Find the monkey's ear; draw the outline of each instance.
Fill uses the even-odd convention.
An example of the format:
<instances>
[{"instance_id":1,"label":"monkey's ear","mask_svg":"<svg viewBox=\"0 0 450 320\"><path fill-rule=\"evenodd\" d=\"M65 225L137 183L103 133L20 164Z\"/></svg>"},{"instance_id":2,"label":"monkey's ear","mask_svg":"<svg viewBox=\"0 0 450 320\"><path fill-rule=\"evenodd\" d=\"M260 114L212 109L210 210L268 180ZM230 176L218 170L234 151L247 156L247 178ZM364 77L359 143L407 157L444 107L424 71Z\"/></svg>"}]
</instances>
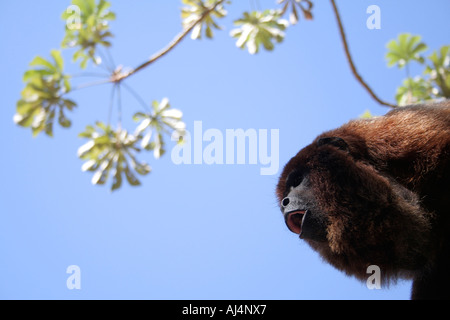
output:
<instances>
[{"instance_id":1,"label":"monkey's ear","mask_svg":"<svg viewBox=\"0 0 450 320\"><path fill-rule=\"evenodd\" d=\"M336 147L340 150L347 151L349 151L349 148L347 143L342 138L336 137L323 137L325 138L320 138L317 142L317 146L327 145L331 145Z\"/></svg>"}]
</instances>

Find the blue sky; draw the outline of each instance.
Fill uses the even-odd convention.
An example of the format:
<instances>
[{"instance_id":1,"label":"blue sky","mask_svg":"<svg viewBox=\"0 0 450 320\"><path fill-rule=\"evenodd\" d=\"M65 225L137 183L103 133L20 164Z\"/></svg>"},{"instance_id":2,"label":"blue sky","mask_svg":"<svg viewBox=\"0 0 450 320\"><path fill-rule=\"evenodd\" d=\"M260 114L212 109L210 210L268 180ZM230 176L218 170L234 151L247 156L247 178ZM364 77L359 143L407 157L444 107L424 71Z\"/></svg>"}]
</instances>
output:
<instances>
[{"instance_id":1,"label":"blue sky","mask_svg":"<svg viewBox=\"0 0 450 320\"><path fill-rule=\"evenodd\" d=\"M141 179L143 186L136 188L126 186L112 194L108 188L90 185L91 174L81 172L81 163L75 151L85 142L76 136L88 124L107 119L110 87L105 86L76 91L71 97L80 105L70 116L74 125L68 130L57 128L53 139L42 136L32 138L30 131L16 126L12 120L23 85L22 75L35 55L49 56L50 49L58 48L64 34L64 22L59 18L69 1L2 1L0 8L0 27L3 101L0 116L2 156L0 162L0 298L5 299L408 299L412 282L402 281L384 290L370 290L362 283L335 270L285 227L273 191L283 164L322 132L336 127L360 115L367 109L380 116L388 110L377 105L354 79L346 62L329 1L315 1L314 21L302 21L296 26L288 29L285 41L273 51L251 56L235 47L235 40L229 36L233 20L254 7L271 8L276 4L273 0L235 1L228 8L229 16L221 21L225 31L217 32L214 40L194 41L187 39L165 58L129 79L127 83L148 102L168 97L174 107L182 110L189 130L196 121L202 121L203 129L280 129L279 173L271 176L260 176L260 165L175 165L168 154L156 161L150 153L140 155L153 167L153 173ZM383 99L393 101L395 89L405 76L402 71L387 68L384 58L386 43L402 32L420 34L431 49L448 44L450 1L372 0L338 2L356 64L363 77ZM180 1L135 1L111 1L118 18L110 25L115 36L111 52L116 63L133 68L164 46L180 31ZM124 125L133 130L132 115L141 109L131 95L123 94ZM381 8L381 30L368 30L366 8L374 3ZM68 290L66 267L77 264L81 271L81 290ZM69 64L70 53L64 52L67 70L75 72L76 68Z\"/></svg>"}]
</instances>

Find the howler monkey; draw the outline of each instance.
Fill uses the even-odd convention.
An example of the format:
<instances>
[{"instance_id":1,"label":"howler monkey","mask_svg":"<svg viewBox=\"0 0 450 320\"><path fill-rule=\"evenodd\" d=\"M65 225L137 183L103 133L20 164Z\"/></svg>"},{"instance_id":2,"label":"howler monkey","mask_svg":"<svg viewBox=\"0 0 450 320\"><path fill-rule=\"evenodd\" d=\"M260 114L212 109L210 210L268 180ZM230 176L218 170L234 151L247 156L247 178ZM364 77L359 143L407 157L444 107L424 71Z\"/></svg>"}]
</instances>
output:
<instances>
[{"instance_id":1,"label":"howler monkey","mask_svg":"<svg viewBox=\"0 0 450 320\"><path fill-rule=\"evenodd\" d=\"M383 116L370 119L354 120L337 129L323 133L291 159L286 165L279 180L276 191L287 226L304 240L328 262L338 269L363 281L367 281L367 266L376 264L380 269L384 283L400 278L413 279L411 299L450 299L450 100L438 103L397 108Z\"/></svg>"}]
</instances>

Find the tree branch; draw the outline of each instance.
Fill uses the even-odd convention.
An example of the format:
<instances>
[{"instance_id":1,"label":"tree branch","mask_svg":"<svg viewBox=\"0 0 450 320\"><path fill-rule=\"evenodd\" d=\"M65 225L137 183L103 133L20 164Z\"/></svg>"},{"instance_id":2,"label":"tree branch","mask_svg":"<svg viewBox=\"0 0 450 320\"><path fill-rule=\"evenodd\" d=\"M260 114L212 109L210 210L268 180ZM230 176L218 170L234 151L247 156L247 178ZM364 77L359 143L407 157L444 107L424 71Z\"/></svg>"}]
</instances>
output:
<instances>
[{"instance_id":1,"label":"tree branch","mask_svg":"<svg viewBox=\"0 0 450 320\"><path fill-rule=\"evenodd\" d=\"M123 75L118 81L125 79L148 66L162 57L168 53L177 45L192 31L194 27L200 23L212 12L220 5L226 0L218 0L214 5L209 8L195 21L188 27L186 28L177 36L163 49L150 58L149 60L143 63L134 69Z\"/></svg>"},{"instance_id":2,"label":"tree branch","mask_svg":"<svg viewBox=\"0 0 450 320\"><path fill-rule=\"evenodd\" d=\"M335 0L330 0L332 4L335 15L337 20L342 41L345 51L346 56L352 72L355 77L360 84L366 89L373 99L377 101L379 104L393 108L396 108L397 106L393 104L385 102L380 99L363 79L356 69L352 58L350 53L349 48L347 41L346 36L340 16Z\"/></svg>"}]
</instances>

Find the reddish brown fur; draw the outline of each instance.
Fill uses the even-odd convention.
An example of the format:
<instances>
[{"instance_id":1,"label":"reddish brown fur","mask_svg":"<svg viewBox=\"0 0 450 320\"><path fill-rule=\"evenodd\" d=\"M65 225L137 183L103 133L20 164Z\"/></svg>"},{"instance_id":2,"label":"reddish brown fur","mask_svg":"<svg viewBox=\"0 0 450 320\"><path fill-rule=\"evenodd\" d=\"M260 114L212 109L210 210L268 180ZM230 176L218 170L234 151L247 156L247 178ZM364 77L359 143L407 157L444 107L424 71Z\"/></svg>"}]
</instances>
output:
<instances>
[{"instance_id":1,"label":"reddish brown fur","mask_svg":"<svg viewBox=\"0 0 450 320\"><path fill-rule=\"evenodd\" d=\"M450 298L450 183L450 101L438 104L399 108L382 117L352 121L337 129L324 133L290 160L284 169L277 186L277 197L281 201L289 191L285 186L286 178L294 169L306 172L318 208L328 216L327 242L306 241L327 261L339 269L362 280L367 280L366 268L370 265L379 265L385 280L394 280L398 277L414 278L412 298ZM348 144L349 152L345 152L332 146L317 146L317 140L324 137L340 137Z\"/></svg>"}]
</instances>

